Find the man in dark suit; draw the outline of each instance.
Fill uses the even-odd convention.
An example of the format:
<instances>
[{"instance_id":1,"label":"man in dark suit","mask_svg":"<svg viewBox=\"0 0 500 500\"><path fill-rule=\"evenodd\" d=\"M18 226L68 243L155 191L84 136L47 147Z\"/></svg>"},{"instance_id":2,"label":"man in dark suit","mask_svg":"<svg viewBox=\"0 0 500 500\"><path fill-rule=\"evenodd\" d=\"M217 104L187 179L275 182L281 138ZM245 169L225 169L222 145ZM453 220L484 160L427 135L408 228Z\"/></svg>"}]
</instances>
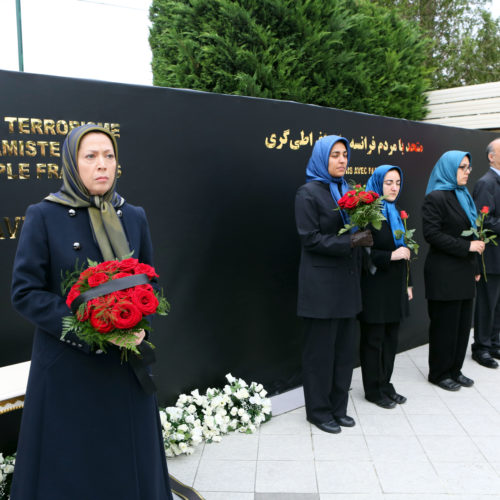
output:
<instances>
[{"instance_id":1,"label":"man in dark suit","mask_svg":"<svg viewBox=\"0 0 500 500\"><path fill-rule=\"evenodd\" d=\"M485 246L484 259L487 276L487 281L483 278L477 284L476 306L474 320L474 342L472 346L472 358L483 366L490 368L497 368L498 364L493 358L500 359L500 341L499 337L500 327L500 246L490 245ZM486 152L490 167L486 174L479 179L474 188L473 197L479 211L486 205L489 209L489 213L485 220L485 227L500 235L500 137L491 142L487 147Z\"/></svg>"}]
</instances>

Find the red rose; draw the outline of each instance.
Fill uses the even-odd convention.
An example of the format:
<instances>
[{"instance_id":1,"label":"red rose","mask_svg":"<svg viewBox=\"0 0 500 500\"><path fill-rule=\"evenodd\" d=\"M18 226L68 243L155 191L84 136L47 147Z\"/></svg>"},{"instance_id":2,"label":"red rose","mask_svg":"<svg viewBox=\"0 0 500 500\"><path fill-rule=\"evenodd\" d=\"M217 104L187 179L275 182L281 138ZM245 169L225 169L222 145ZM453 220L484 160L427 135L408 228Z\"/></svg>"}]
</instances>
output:
<instances>
[{"instance_id":1,"label":"red rose","mask_svg":"<svg viewBox=\"0 0 500 500\"><path fill-rule=\"evenodd\" d=\"M365 204L369 204L373 202L376 199L373 195L374 193L370 191L366 192L367 191L363 191L358 194L358 195L361 201L365 203Z\"/></svg>"},{"instance_id":2,"label":"red rose","mask_svg":"<svg viewBox=\"0 0 500 500\"><path fill-rule=\"evenodd\" d=\"M356 196L349 193L353 193L351 192L347 192L343 197L339 199L338 203L339 207L345 209L349 209L353 208L357 206L359 202L359 198Z\"/></svg>"},{"instance_id":3,"label":"red rose","mask_svg":"<svg viewBox=\"0 0 500 500\"><path fill-rule=\"evenodd\" d=\"M93 274L88 277L88 283L90 287L96 287L103 283L107 282L109 280L108 275L102 272L98 272L94 274Z\"/></svg>"},{"instance_id":4,"label":"red rose","mask_svg":"<svg viewBox=\"0 0 500 500\"><path fill-rule=\"evenodd\" d=\"M125 272L132 272L135 268L139 262L138 259L130 258L118 262L118 269Z\"/></svg>"},{"instance_id":5,"label":"red rose","mask_svg":"<svg viewBox=\"0 0 500 500\"><path fill-rule=\"evenodd\" d=\"M122 329L128 329L132 328L137 325L142 318L142 314L140 310L131 301L123 300L114 306L111 311L111 316L113 324L115 328Z\"/></svg>"},{"instance_id":6,"label":"red rose","mask_svg":"<svg viewBox=\"0 0 500 500\"><path fill-rule=\"evenodd\" d=\"M147 315L155 313L158 306L159 302L155 294L148 290L142 288L136 287L133 292L132 298L133 302L139 309L143 315Z\"/></svg>"},{"instance_id":7,"label":"red rose","mask_svg":"<svg viewBox=\"0 0 500 500\"><path fill-rule=\"evenodd\" d=\"M400 213L400 216L402 220L408 219L408 213L407 215L406 211L402 210Z\"/></svg>"},{"instance_id":8,"label":"red rose","mask_svg":"<svg viewBox=\"0 0 500 500\"><path fill-rule=\"evenodd\" d=\"M80 295L80 291L77 285L73 285L68 294L66 301L67 306L70 308L72 303L75 299L77 297Z\"/></svg>"},{"instance_id":9,"label":"red rose","mask_svg":"<svg viewBox=\"0 0 500 500\"><path fill-rule=\"evenodd\" d=\"M112 280L126 277L131 276L132 276L132 274L127 272L118 272L118 273L112 276L111 278Z\"/></svg>"},{"instance_id":10,"label":"red rose","mask_svg":"<svg viewBox=\"0 0 500 500\"><path fill-rule=\"evenodd\" d=\"M155 270L152 266L146 265L148 264L139 263L135 268L135 274L145 274L147 275L149 279L151 279L155 277L159 277Z\"/></svg>"},{"instance_id":11,"label":"red rose","mask_svg":"<svg viewBox=\"0 0 500 500\"><path fill-rule=\"evenodd\" d=\"M110 315L106 309L100 308L96 308L91 311L90 316L90 322L93 328L95 328L98 332L103 333L107 333L111 331L114 327L111 321Z\"/></svg>"},{"instance_id":12,"label":"red rose","mask_svg":"<svg viewBox=\"0 0 500 500\"><path fill-rule=\"evenodd\" d=\"M481 213L484 214L489 214L489 207L487 206L483 206L481 210Z\"/></svg>"},{"instance_id":13,"label":"red rose","mask_svg":"<svg viewBox=\"0 0 500 500\"><path fill-rule=\"evenodd\" d=\"M111 260L113 261L106 261L95 266L94 269L97 271L105 271L110 272L115 270L118 269L119 262L115 260Z\"/></svg>"}]
</instances>

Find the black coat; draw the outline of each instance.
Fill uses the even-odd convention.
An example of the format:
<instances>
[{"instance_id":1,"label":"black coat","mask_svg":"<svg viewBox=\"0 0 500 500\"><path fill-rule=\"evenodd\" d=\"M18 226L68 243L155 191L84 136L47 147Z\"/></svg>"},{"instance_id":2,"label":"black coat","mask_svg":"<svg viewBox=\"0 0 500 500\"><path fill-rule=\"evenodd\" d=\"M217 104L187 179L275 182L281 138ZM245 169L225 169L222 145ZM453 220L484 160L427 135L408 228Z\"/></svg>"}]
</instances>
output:
<instances>
[{"instance_id":1,"label":"black coat","mask_svg":"<svg viewBox=\"0 0 500 500\"><path fill-rule=\"evenodd\" d=\"M71 335L64 342L60 338L62 317L71 314L60 291L61 271L74 269L76 258L81 264L88 258L99 262L103 259L92 233L87 209L76 209L76 215L71 215L67 207L46 201L28 207L18 246L13 270L12 299L15 309L35 325L31 366L22 420L11 500L107 500L117 498L124 500L168 500L171 496L156 399L143 391L128 363L121 363L119 350L112 346L104 355L91 351L88 345ZM147 221L142 208L124 204L122 221L130 247L141 262L152 264L152 248ZM75 241L81 245L77 251L74 247Z\"/></svg>"},{"instance_id":2,"label":"black coat","mask_svg":"<svg viewBox=\"0 0 500 500\"><path fill-rule=\"evenodd\" d=\"M470 299L475 296L475 276L480 272L476 259L476 253L469 252L471 237L462 237L460 233L471 228L471 223L453 191L443 191L438 190L430 192L425 198L422 209L424 238L431 245L425 260L424 273L426 299L431 300L459 300Z\"/></svg>"},{"instance_id":3,"label":"black coat","mask_svg":"<svg viewBox=\"0 0 500 500\"><path fill-rule=\"evenodd\" d=\"M388 222L384 221L380 230L372 230L374 244L369 250L365 249L365 256L361 279L362 301L362 311L359 316L360 320L367 323L391 323L398 322L408 314L408 301L406 288L407 260L391 261L391 254L396 248L391 228ZM377 268L373 275L369 269L370 262Z\"/></svg>"},{"instance_id":4,"label":"black coat","mask_svg":"<svg viewBox=\"0 0 500 500\"><path fill-rule=\"evenodd\" d=\"M474 186L473 195L474 200L479 212L485 206L489 207L490 211L485 220L485 227L493 231L500 236L500 176L490 169L481 177ZM484 257L486 272L493 274L500 274L500 245L496 246L492 243L488 243L485 248ZM497 238L496 242L500 243L500 238Z\"/></svg>"},{"instance_id":5,"label":"black coat","mask_svg":"<svg viewBox=\"0 0 500 500\"><path fill-rule=\"evenodd\" d=\"M332 318L354 318L361 309L360 274L361 254L360 249L351 249L349 232L338 237L338 231L345 225L333 199L328 185L317 181L312 181L300 187L297 192L295 203L295 213L297 229L302 244L299 272L298 299L297 315L304 317L325 319Z\"/></svg>"}]
</instances>

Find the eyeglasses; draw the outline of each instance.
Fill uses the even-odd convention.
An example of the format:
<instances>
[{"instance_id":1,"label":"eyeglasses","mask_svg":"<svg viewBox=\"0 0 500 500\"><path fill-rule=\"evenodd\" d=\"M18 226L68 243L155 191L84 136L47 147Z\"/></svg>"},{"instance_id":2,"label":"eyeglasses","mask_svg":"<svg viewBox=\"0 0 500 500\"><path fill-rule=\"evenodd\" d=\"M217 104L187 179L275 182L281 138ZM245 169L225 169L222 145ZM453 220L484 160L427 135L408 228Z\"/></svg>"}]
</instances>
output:
<instances>
[{"instance_id":1,"label":"eyeglasses","mask_svg":"<svg viewBox=\"0 0 500 500\"><path fill-rule=\"evenodd\" d=\"M459 165L458 169L459 168L461 169L466 173L470 173L472 170L472 166L468 165Z\"/></svg>"}]
</instances>

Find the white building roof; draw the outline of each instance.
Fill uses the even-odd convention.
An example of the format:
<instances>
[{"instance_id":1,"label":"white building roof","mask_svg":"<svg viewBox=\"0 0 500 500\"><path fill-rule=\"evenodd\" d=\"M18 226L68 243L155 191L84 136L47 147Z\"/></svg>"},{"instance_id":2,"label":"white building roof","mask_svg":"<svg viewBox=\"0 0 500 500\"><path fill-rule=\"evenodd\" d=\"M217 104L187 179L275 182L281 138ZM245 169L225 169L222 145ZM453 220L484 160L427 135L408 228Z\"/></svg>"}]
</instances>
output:
<instances>
[{"instance_id":1,"label":"white building roof","mask_svg":"<svg viewBox=\"0 0 500 500\"><path fill-rule=\"evenodd\" d=\"M427 92L429 102L428 107L429 113L424 121L439 124L473 129L494 130L500 130L500 82L489 83L439 90Z\"/></svg>"}]
</instances>

